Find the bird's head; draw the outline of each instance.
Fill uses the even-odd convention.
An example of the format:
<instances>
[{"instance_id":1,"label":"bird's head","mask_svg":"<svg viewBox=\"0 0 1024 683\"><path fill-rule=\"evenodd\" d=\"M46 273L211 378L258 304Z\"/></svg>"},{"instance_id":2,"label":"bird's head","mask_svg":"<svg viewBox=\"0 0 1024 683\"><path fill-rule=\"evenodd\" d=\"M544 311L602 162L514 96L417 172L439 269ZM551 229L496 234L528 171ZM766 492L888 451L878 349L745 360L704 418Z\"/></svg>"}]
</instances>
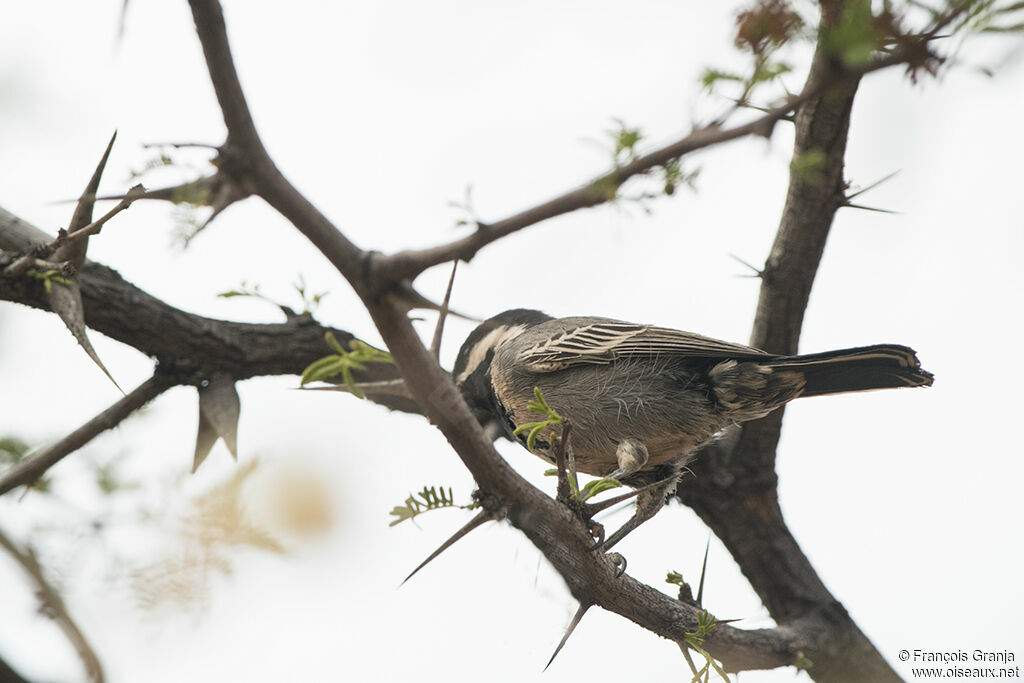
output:
<instances>
[{"instance_id":1,"label":"bird's head","mask_svg":"<svg viewBox=\"0 0 1024 683\"><path fill-rule=\"evenodd\" d=\"M490 376L490 366L496 349L531 327L552 319L552 317L533 309L512 309L494 316L484 321L468 335L457 356L452 373L456 383L477 419L483 424L493 420L495 412L495 401Z\"/></svg>"}]
</instances>

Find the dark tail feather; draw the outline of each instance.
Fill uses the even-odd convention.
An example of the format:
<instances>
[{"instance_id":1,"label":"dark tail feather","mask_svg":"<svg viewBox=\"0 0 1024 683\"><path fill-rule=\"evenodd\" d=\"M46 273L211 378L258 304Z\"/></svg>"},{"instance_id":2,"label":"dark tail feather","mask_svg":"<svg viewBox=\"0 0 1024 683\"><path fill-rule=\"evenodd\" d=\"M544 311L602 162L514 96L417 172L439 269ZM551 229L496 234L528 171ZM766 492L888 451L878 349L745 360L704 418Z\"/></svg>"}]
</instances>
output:
<instances>
[{"instance_id":1,"label":"dark tail feather","mask_svg":"<svg viewBox=\"0 0 1024 683\"><path fill-rule=\"evenodd\" d=\"M777 358L762 364L777 370L790 369L803 373L806 384L800 396L809 396L890 388L928 386L933 384L933 375L922 369L914 351L906 346L887 344L812 354Z\"/></svg>"}]
</instances>

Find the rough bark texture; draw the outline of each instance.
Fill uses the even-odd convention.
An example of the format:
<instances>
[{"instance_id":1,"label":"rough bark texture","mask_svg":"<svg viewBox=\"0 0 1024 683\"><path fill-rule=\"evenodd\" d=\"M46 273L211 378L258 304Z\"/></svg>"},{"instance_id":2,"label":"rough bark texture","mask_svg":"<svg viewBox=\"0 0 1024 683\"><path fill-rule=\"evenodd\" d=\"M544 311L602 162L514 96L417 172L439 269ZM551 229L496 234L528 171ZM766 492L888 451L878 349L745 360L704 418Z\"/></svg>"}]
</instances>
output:
<instances>
[{"instance_id":1,"label":"rough bark texture","mask_svg":"<svg viewBox=\"0 0 1024 683\"><path fill-rule=\"evenodd\" d=\"M679 487L678 498L694 509L726 546L777 623L797 627L817 641L807 655L814 663L811 675L817 681L887 681L900 680L822 582L786 525L779 506L775 462L784 411L779 410L759 421L743 425L731 438L715 443L699 455L692 468L696 476ZM776 238L762 272L762 285L750 344L773 353L795 354L810 293L836 211L844 204L845 192L843 168L851 111L859 81L851 80L830 87L820 96L803 103L795 115L794 159L820 153L824 162L811 173L794 163L787 198ZM833 80L838 67L819 44L806 87ZM824 23L834 22L842 3L826 4Z\"/></svg>"}]
</instances>

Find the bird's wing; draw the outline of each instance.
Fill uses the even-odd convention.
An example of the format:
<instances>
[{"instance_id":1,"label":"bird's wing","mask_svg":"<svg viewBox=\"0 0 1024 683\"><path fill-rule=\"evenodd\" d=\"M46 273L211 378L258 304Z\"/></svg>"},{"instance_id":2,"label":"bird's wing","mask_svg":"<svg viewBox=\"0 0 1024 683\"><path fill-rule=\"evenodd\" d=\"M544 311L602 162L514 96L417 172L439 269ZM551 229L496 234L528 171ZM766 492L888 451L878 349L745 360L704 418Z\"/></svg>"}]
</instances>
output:
<instances>
[{"instance_id":1,"label":"bird's wing","mask_svg":"<svg viewBox=\"0 0 1024 683\"><path fill-rule=\"evenodd\" d=\"M700 358L731 358L742 359L763 358L769 355L757 349L678 330L614 321L601 321L566 329L524 349L518 356L518 361L533 372L551 372L581 364L606 364L625 358L670 356Z\"/></svg>"}]
</instances>

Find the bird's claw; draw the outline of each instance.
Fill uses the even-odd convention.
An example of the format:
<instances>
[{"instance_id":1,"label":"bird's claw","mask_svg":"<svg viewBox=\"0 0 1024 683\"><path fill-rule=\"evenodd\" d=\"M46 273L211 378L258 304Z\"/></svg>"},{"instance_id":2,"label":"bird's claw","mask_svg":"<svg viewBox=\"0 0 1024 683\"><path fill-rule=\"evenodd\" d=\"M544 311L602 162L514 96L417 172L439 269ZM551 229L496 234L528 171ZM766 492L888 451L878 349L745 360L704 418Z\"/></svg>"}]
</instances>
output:
<instances>
[{"instance_id":1,"label":"bird's claw","mask_svg":"<svg viewBox=\"0 0 1024 683\"><path fill-rule=\"evenodd\" d=\"M627 561L625 557L619 553L613 552L606 554L606 556L616 567L616 578L620 577L625 573L627 566Z\"/></svg>"},{"instance_id":2,"label":"bird's claw","mask_svg":"<svg viewBox=\"0 0 1024 683\"><path fill-rule=\"evenodd\" d=\"M596 543L589 549L593 551L600 549L605 540L605 530L602 524L592 519L588 519L586 520L588 527L588 531L592 539L594 539Z\"/></svg>"}]
</instances>

